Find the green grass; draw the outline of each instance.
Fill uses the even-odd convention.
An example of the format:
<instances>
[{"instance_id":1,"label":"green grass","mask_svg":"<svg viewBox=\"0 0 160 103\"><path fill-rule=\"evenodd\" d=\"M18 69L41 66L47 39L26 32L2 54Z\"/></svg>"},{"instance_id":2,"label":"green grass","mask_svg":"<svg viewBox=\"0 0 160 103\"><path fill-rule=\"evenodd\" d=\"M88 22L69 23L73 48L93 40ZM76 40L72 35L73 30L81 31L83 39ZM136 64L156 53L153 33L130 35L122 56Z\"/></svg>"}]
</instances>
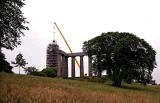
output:
<instances>
[{"instance_id":1,"label":"green grass","mask_svg":"<svg viewBox=\"0 0 160 103\"><path fill-rule=\"evenodd\" d=\"M112 86L110 81L108 81L104 83L98 83L83 81L77 80L73 80L58 78L53 78L41 77L26 75L18 75L14 74L0 73L0 103L160 103L160 86L145 86L137 84L124 84L123 83L122 88L114 87Z\"/></svg>"}]
</instances>

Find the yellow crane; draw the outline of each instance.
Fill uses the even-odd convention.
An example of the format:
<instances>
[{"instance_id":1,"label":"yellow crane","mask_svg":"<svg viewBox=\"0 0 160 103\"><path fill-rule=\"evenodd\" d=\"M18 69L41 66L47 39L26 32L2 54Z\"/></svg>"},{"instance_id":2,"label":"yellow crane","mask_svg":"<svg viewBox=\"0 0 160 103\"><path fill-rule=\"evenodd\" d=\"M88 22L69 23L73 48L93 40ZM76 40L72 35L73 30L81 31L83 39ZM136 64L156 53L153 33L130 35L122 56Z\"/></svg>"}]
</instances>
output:
<instances>
[{"instance_id":1,"label":"yellow crane","mask_svg":"<svg viewBox=\"0 0 160 103\"><path fill-rule=\"evenodd\" d=\"M54 23L55 25L61 35L69 49L72 54L73 52L66 40L61 31L55 21ZM80 68L80 65L77 59L75 57L75 60L79 68Z\"/></svg>"}]
</instances>

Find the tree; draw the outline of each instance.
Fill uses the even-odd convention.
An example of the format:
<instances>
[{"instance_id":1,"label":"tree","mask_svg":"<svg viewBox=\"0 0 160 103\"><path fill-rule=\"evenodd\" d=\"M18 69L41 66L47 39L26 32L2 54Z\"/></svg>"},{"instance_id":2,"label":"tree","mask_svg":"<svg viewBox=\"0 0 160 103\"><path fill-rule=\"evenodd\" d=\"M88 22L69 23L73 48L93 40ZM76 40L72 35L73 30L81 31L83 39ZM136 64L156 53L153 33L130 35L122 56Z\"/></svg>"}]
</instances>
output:
<instances>
[{"instance_id":1,"label":"tree","mask_svg":"<svg viewBox=\"0 0 160 103\"><path fill-rule=\"evenodd\" d=\"M28 67L24 68L25 73L30 74L35 74L33 73L38 72L38 68L37 70L36 67Z\"/></svg>"},{"instance_id":2,"label":"tree","mask_svg":"<svg viewBox=\"0 0 160 103\"><path fill-rule=\"evenodd\" d=\"M16 56L15 60L16 61L11 63L15 65L15 67L19 67L19 75L20 73L20 67L23 68L25 68L25 66L27 63L23 57L24 56L20 53Z\"/></svg>"},{"instance_id":3,"label":"tree","mask_svg":"<svg viewBox=\"0 0 160 103\"><path fill-rule=\"evenodd\" d=\"M105 36L103 35L99 36L98 36L88 41L85 41L83 44L83 48L82 48L84 52L85 52L89 55L87 56L92 56L93 58L93 62L94 72L95 70L98 74L98 76L101 76L102 72L107 69L108 76L109 75L111 75L111 72L110 67L112 67L111 57L109 56L113 55L109 53L112 51L110 47L112 47L112 43L110 38L105 38Z\"/></svg>"},{"instance_id":4,"label":"tree","mask_svg":"<svg viewBox=\"0 0 160 103\"><path fill-rule=\"evenodd\" d=\"M16 46L21 44L20 38L22 34L23 35L24 35L23 30L28 30L28 27L23 25L26 23L29 23L25 20L27 19L23 17L23 13L22 13L21 9L25 4L22 2L25 0L1 0L0 3L0 16L1 14L0 19L0 50L3 47L4 48L13 50Z\"/></svg>"},{"instance_id":5,"label":"tree","mask_svg":"<svg viewBox=\"0 0 160 103\"><path fill-rule=\"evenodd\" d=\"M10 65L5 59L4 54L0 52L0 72L2 72L13 73L12 70L13 67L11 66Z\"/></svg>"},{"instance_id":6,"label":"tree","mask_svg":"<svg viewBox=\"0 0 160 103\"><path fill-rule=\"evenodd\" d=\"M152 79L151 74L156 65L155 57L156 53L153 49L145 40L141 39L133 34L129 33L109 32L107 33L102 33L101 35L94 38L88 41L84 42L83 49L83 51L88 53L89 56L93 55L96 59L95 59L94 63L96 63L96 69L99 69L104 70L103 69L107 70L107 74L111 76L113 81L113 85L117 86L121 86L122 79L130 83L134 80L136 80L139 82L144 84L144 85L150 81ZM100 59L98 63L97 60L97 59ZM98 66L99 63L100 67L100 69Z\"/></svg>"},{"instance_id":7,"label":"tree","mask_svg":"<svg viewBox=\"0 0 160 103\"><path fill-rule=\"evenodd\" d=\"M20 37L25 34L23 32L24 30L28 30L28 27L23 25L29 22L26 21L26 18L23 17L23 13L22 13L21 9L25 4L22 2L25 0L1 0L0 3L0 55L3 54L1 49L4 48L11 50L13 50L16 46L21 44ZM3 70L7 70L11 71L11 67L7 61L6 62L5 58L6 57L2 58L4 56L0 56L1 63L0 64L0 69Z\"/></svg>"}]
</instances>

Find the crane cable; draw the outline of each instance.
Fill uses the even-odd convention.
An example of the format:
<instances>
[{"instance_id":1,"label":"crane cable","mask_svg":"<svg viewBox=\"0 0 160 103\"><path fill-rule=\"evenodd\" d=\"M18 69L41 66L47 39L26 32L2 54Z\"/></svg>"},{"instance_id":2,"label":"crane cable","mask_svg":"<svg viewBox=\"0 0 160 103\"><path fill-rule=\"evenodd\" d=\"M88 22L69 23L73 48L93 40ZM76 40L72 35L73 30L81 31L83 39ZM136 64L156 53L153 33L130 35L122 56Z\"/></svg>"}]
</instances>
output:
<instances>
[{"instance_id":1,"label":"crane cable","mask_svg":"<svg viewBox=\"0 0 160 103\"><path fill-rule=\"evenodd\" d=\"M69 49L72 54L73 52L66 40L61 31L57 25L55 21L54 23L55 25L61 35ZM79 68L80 68L80 65L77 59L75 57L75 60Z\"/></svg>"}]
</instances>

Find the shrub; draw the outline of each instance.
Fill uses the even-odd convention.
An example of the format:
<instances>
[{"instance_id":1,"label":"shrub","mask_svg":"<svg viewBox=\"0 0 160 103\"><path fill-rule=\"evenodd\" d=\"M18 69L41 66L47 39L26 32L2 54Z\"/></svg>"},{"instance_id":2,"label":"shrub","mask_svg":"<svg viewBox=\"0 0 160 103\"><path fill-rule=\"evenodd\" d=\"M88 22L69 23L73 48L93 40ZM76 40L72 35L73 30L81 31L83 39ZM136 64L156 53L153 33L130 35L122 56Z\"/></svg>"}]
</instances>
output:
<instances>
[{"instance_id":1,"label":"shrub","mask_svg":"<svg viewBox=\"0 0 160 103\"><path fill-rule=\"evenodd\" d=\"M25 73L33 75L38 75L38 69L35 68L37 67L32 66L30 67L28 67L24 68Z\"/></svg>"},{"instance_id":2,"label":"shrub","mask_svg":"<svg viewBox=\"0 0 160 103\"><path fill-rule=\"evenodd\" d=\"M55 68L46 68L45 70L44 68L41 72L43 76L43 73L46 74L47 77L56 77L57 75L57 69Z\"/></svg>"}]
</instances>

